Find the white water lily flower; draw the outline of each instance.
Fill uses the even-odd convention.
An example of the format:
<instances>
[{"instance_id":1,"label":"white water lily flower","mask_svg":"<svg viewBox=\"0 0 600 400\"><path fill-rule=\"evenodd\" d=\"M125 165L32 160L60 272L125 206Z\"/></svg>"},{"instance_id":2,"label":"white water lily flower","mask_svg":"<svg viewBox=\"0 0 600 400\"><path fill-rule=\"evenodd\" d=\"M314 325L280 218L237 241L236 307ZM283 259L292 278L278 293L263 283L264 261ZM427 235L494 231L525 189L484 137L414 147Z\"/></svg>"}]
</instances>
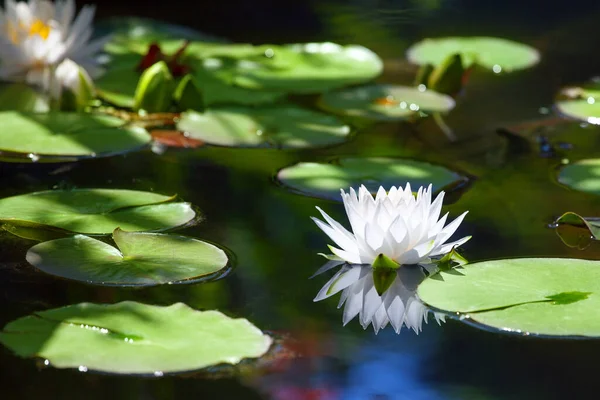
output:
<instances>
[{"instance_id":1,"label":"white water lily flower","mask_svg":"<svg viewBox=\"0 0 600 400\"><path fill-rule=\"evenodd\" d=\"M419 188L415 198L409 183L404 189L392 187L388 193L381 186L375 197L362 185L357 193L351 188L349 194L341 191L347 215L353 232L347 230L318 207L326 222L313 218L316 223L340 248L330 246L335 260L328 263L316 273L321 273L338 265L344 264L331 280L324 286L313 301L319 301L342 291L339 308L345 303L343 319L345 324L358 315L363 329L372 323L376 332L390 323L398 333L404 324L418 333L429 312L415 296L416 287L425 277L423 269L432 274L437 268L436 261L470 239L470 236L446 244L465 217L467 211L446 226L447 214L440 218L444 192L440 193L435 200L431 201L432 186ZM405 276L408 266L416 268L424 274L418 280ZM376 271L384 271L384 275L378 275ZM442 318L436 315L438 322Z\"/></svg>"},{"instance_id":2,"label":"white water lily flower","mask_svg":"<svg viewBox=\"0 0 600 400\"><path fill-rule=\"evenodd\" d=\"M363 184L359 189L358 195L352 187L348 194L340 190L348 218L352 228L352 234L318 207L327 224L313 217L316 223L340 248L330 246L331 251L342 260L354 264L372 264L381 253L398 264L430 264L432 257L441 256L468 241L471 237L465 237L452 243L446 243L456 230L468 212L466 212L444 227L448 214L439 219L445 192L441 192L433 202L431 200L432 188L431 184L427 189L419 188L415 199L409 183L404 189L392 187L388 193L380 186L375 199Z\"/></svg>"},{"instance_id":3,"label":"white water lily flower","mask_svg":"<svg viewBox=\"0 0 600 400\"><path fill-rule=\"evenodd\" d=\"M355 265L345 264L323 287L313 301L319 301L334 295L341 290L342 292L338 307L344 306L343 315L343 326L357 316L364 330L372 323L375 333L389 324L390 322L396 333L400 333L401 328L405 326L418 334L422 329L423 322L427 323L430 310L418 299L416 292L418 285L430 274L436 273L438 269L432 264L425 267L414 265L405 266L394 272L396 276L393 283L381 297L378 293L374 285L372 269L371 265ZM440 324L445 320L443 314L433 313L436 321ZM321 273L330 267L339 266L341 262L332 262L316 274Z\"/></svg>"},{"instance_id":4,"label":"white water lily flower","mask_svg":"<svg viewBox=\"0 0 600 400\"><path fill-rule=\"evenodd\" d=\"M89 5L84 6L75 19L75 0L58 0L54 3L47 0L35 0L23 1L5 0L5 8L0 10L0 80L23 82L38 86L45 90L50 90L51 82L54 77L53 70L66 59L70 59L82 67L94 78L102 71L94 56L102 49L108 38L103 38L91 41L92 31L92 23L96 7Z\"/></svg>"},{"instance_id":5,"label":"white water lily flower","mask_svg":"<svg viewBox=\"0 0 600 400\"><path fill-rule=\"evenodd\" d=\"M76 63L69 59L66 59L57 66L50 88L50 94L53 99L59 100L63 97L65 92L69 93L74 97L74 101L80 100L82 102L87 102L93 97L95 90L93 83L88 73Z\"/></svg>"}]
</instances>

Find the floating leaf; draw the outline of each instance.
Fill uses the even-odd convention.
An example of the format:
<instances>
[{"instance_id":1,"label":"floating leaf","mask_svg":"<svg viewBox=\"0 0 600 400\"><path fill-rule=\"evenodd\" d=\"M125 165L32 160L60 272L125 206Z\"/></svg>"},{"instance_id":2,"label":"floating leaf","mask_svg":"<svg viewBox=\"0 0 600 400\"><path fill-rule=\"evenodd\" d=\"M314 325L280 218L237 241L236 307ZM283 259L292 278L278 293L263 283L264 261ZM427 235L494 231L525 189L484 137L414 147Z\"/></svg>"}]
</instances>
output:
<instances>
[{"instance_id":1,"label":"floating leaf","mask_svg":"<svg viewBox=\"0 0 600 400\"><path fill-rule=\"evenodd\" d=\"M202 93L204 107L216 105L230 105L234 104L247 105L257 105L273 103L281 99L286 96L285 92L257 90L249 89L233 85L230 81L233 75L229 76L226 74L215 74L209 70L201 68L194 71L194 76Z\"/></svg>"},{"instance_id":2,"label":"floating leaf","mask_svg":"<svg viewBox=\"0 0 600 400\"><path fill-rule=\"evenodd\" d=\"M38 192L0 199L0 221L12 225L32 227L30 223L59 228L79 233L92 234L110 234L118 227L128 231L150 231L170 229L185 224L194 218L195 214L189 203L175 202L173 197L143 191L107 189L78 189L74 190L59 190Z\"/></svg>"},{"instance_id":3,"label":"floating leaf","mask_svg":"<svg viewBox=\"0 0 600 400\"><path fill-rule=\"evenodd\" d=\"M106 156L139 149L145 146L151 141L151 137L145 129L137 127L123 127L123 120L113 117L74 113L53 112L45 114L41 114L8 111L0 113L0 125L2 129L0 144L0 151L46 155L89 157Z\"/></svg>"},{"instance_id":4,"label":"floating leaf","mask_svg":"<svg viewBox=\"0 0 600 400\"><path fill-rule=\"evenodd\" d=\"M540 53L535 49L527 45L501 38L487 37L447 37L445 38L428 38L411 46L407 52L407 58L412 62L419 65L430 64L437 66L444 62L448 57L454 54L461 54L465 69L475 63L496 72L508 72L528 68L538 63L540 59Z\"/></svg>"},{"instance_id":5,"label":"floating leaf","mask_svg":"<svg viewBox=\"0 0 600 400\"><path fill-rule=\"evenodd\" d=\"M555 103L557 111L561 114L568 117L588 122L596 125L600 124L600 82L591 82L593 83L579 87L568 87L561 90Z\"/></svg>"},{"instance_id":6,"label":"floating leaf","mask_svg":"<svg viewBox=\"0 0 600 400\"><path fill-rule=\"evenodd\" d=\"M368 158L350 157L340 159L327 163L302 162L283 169L277 174L277 178L284 186L303 194L333 200L340 200L340 188L348 189L350 187L357 189L362 183L374 194L381 185L386 188L393 186L404 186L408 181L415 190L420 186L432 184L436 190L466 182L467 178L440 166L410 159L374 157Z\"/></svg>"},{"instance_id":7,"label":"floating leaf","mask_svg":"<svg viewBox=\"0 0 600 400\"><path fill-rule=\"evenodd\" d=\"M577 336L600 337L600 319L598 314L600 309L600 262L576 259L558 258L525 258L488 261L466 265L460 269L442 273L423 282L418 289L419 297L427 304L437 309L466 316L464 320L486 328L516 333L556 336Z\"/></svg>"},{"instance_id":8,"label":"floating leaf","mask_svg":"<svg viewBox=\"0 0 600 400\"><path fill-rule=\"evenodd\" d=\"M100 78L95 81L99 97L103 100L118 107L127 108L133 108L135 102L134 97L138 82L141 75L136 69L135 64L113 67L109 68Z\"/></svg>"},{"instance_id":9,"label":"floating leaf","mask_svg":"<svg viewBox=\"0 0 600 400\"><path fill-rule=\"evenodd\" d=\"M576 190L600 195L600 159L584 159L564 166L560 171L558 177L559 182Z\"/></svg>"},{"instance_id":10,"label":"floating leaf","mask_svg":"<svg viewBox=\"0 0 600 400\"><path fill-rule=\"evenodd\" d=\"M455 106L454 100L449 96L429 90L422 91L415 87L392 85L378 84L376 85L362 86L325 93L320 99L319 106L328 111L338 114L380 120L393 120L404 119L418 114L418 111L433 112L448 112Z\"/></svg>"},{"instance_id":11,"label":"floating leaf","mask_svg":"<svg viewBox=\"0 0 600 400\"><path fill-rule=\"evenodd\" d=\"M183 113L177 125L178 129L185 132L192 138L201 140L207 143L225 146L252 147L303 148L309 147L324 146L345 142L350 133L350 127L345 125L336 117L290 105L290 106L268 106L257 108L227 107L207 110L203 113L191 111Z\"/></svg>"},{"instance_id":12,"label":"floating leaf","mask_svg":"<svg viewBox=\"0 0 600 400\"><path fill-rule=\"evenodd\" d=\"M141 374L161 376L165 373L187 372L221 364L238 364L242 359L262 357L268 350L273 340L245 319L232 319L217 311L196 311L184 304L178 303L165 307L141 304L136 302L127 301L115 304L101 304L83 303L35 313L8 323L0 334L0 342L21 357L37 357L48 360L49 364L57 368L77 368L81 371L96 371L119 374Z\"/></svg>"},{"instance_id":13,"label":"floating leaf","mask_svg":"<svg viewBox=\"0 0 600 400\"><path fill-rule=\"evenodd\" d=\"M367 82L380 75L383 70L383 63L377 55L365 47L354 45L343 46L333 43L315 43L295 44L284 46L269 46L263 52L263 59L268 59L260 62L253 60L238 65L233 83L246 88L281 91L295 93L318 93L352 84Z\"/></svg>"},{"instance_id":14,"label":"floating leaf","mask_svg":"<svg viewBox=\"0 0 600 400\"><path fill-rule=\"evenodd\" d=\"M221 42L224 40L201 33L188 27L172 24L150 19L135 17L113 17L100 22L95 28L97 31L111 35L111 40L105 45L105 51L111 54L120 54L135 53L142 55L146 53L150 44L155 42L159 44L162 49L167 52L176 51L183 44L185 40L196 40L206 42Z\"/></svg>"},{"instance_id":15,"label":"floating leaf","mask_svg":"<svg viewBox=\"0 0 600 400\"><path fill-rule=\"evenodd\" d=\"M88 236L80 235L43 242L30 248L26 256L27 261L38 269L50 274L91 284L125 286L148 286L192 280L196 283L199 279L206 280L214 279L216 274L226 267L228 260L224 251L213 245L196 239L175 235L154 233L126 232L117 228L113 233L112 237L118 248Z\"/></svg>"}]
</instances>

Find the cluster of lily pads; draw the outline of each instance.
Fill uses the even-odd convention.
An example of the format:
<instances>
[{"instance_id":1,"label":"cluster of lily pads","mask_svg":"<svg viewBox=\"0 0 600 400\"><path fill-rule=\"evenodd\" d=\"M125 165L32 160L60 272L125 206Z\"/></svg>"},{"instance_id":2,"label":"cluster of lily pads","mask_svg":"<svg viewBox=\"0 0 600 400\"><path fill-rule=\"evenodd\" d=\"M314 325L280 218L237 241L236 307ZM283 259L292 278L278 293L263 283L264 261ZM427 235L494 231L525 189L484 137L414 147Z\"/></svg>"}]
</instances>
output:
<instances>
[{"instance_id":1,"label":"cluster of lily pads","mask_svg":"<svg viewBox=\"0 0 600 400\"><path fill-rule=\"evenodd\" d=\"M213 244L189 237L162 232L186 225L199 217L191 205L172 196L129 190L93 189L76 189L39 192L0 199L0 222L4 230L26 239L42 241L27 250L26 261L41 271L59 277L96 285L131 287L193 283L218 279L226 275L231 267L226 252ZM244 319L232 319L217 311L195 311L183 304L175 304L169 307L157 307L134 302L105 305L84 303L38 313L10 322L0 334L0 341L22 356L44 358L46 363L61 368L75 368L118 373L159 374L194 370L220 363L236 363L245 357L259 357L268 350L272 339ZM192 349L199 352L192 357L185 357ZM186 334L177 333L185 328Z\"/></svg>"},{"instance_id":2,"label":"cluster of lily pads","mask_svg":"<svg viewBox=\"0 0 600 400\"><path fill-rule=\"evenodd\" d=\"M539 52L528 46L503 39L486 37L427 39L409 48L407 59L420 67L411 86L376 81L385 65L375 53L361 46L330 43L302 43L282 45L229 43L185 28L139 19L114 19L100 26L113 37L105 46L105 74L94 82L96 94L56 110L39 91L20 83L0 86L0 125L6 131L20 134L0 136L0 159L10 162L57 162L109 156L149 148L160 136L150 134L153 128L170 128L187 138L214 146L241 147L303 148L338 145L349 139L365 122L406 121L432 116L450 139L453 133L440 117L454 108L470 70L480 67L497 74L529 68L539 62ZM3 229L20 237L41 241L29 249L25 259L42 272L95 285L142 286L210 281L225 276L231 267L226 252L209 242L164 232L181 227L200 217L191 205L168 196L127 190L80 189L76 190L40 192L0 199L0 221ZM41 357L55 367L122 373L156 374L187 371L264 355L273 340L245 319L232 319L216 311L195 311L180 303L166 308L127 302L109 305L83 303L33 314L10 323L0 333L0 341L23 357ZM569 317L594 308L594 280L582 283L578 272L592 268L593 262L578 260L524 259L483 262L447 269L419 284L419 298L440 312L460 314L463 320L491 327L545 335L600 335L600 328ZM410 182L416 187L431 184L437 190L459 189L469 181L468 175L419 160L379 157L340 157L318 162L301 162L278 171L277 181L298 194L337 200L339 189L364 185L371 190ZM600 192L596 170L600 164L594 160L572 164L562 170L560 181L577 189ZM530 319L532 313L564 320L560 325L543 324L542 318ZM588 106L595 104L593 88L578 91ZM522 280L518 272L523 268L537 271L532 281ZM593 220L583 219L578 222L600 232ZM558 103L557 108L566 115L573 104Z\"/></svg>"}]
</instances>

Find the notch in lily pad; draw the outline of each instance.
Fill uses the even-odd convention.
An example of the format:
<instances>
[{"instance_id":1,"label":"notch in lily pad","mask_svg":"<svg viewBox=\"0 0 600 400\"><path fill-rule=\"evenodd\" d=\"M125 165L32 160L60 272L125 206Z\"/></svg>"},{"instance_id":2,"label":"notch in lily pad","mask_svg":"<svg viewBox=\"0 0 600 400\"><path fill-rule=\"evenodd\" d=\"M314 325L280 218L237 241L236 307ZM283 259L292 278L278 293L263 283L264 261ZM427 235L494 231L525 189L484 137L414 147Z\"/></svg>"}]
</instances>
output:
<instances>
[{"instance_id":1,"label":"notch in lily pad","mask_svg":"<svg viewBox=\"0 0 600 400\"><path fill-rule=\"evenodd\" d=\"M116 189L76 189L72 190L57 190L37 192L0 199L0 222L14 226L32 229L37 225L41 229L52 227L76 233L99 235L111 234L118 226L127 231L161 231L176 228L199 218L190 204L176 200L176 196L167 196L151 192Z\"/></svg>"},{"instance_id":2,"label":"notch in lily pad","mask_svg":"<svg viewBox=\"0 0 600 400\"><path fill-rule=\"evenodd\" d=\"M49 274L90 284L116 286L150 286L177 283L194 283L213 280L223 277L230 270L226 253L215 245L196 239L178 235L140 232L127 232L117 228L112 235L116 248L102 241L83 235L79 235L43 242L30 248L26 256L27 261L35 267Z\"/></svg>"},{"instance_id":3,"label":"notch in lily pad","mask_svg":"<svg viewBox=\"0 0 600 400\"><path fill-rule=\"evenodd\" d=\"M73 368L83 372L101 372L110 374L159 376L195 371L223 364L235 365L246 359L255 359L264 356L271 346L272 339L246 319L229 317L216 310L197 311L182 303L178 303L165 307L127 301L115 304L82 303L35 313L8 323L0 333L0 342L20 357L44 359L46 365L56 368Z\"/></svg>"}]
</instances>

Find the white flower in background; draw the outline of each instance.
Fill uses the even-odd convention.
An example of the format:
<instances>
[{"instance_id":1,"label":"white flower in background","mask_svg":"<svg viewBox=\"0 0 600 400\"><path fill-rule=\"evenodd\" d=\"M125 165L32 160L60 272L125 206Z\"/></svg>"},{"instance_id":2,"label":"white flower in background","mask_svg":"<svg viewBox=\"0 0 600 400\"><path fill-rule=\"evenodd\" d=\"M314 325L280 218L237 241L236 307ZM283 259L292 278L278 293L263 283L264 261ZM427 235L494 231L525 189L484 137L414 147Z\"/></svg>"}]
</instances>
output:
<instances>
[{"instance_id":1,"label":"white flower in background","mask_svg":"<svg viewBox=\"0 0 600 400\"><path fill-rule=\"evenodd\" d=\"M446 244L464 218L467 211L446 226L447 214L440 218L444 192L440 193L432 203L431 196L432 188L419 188L416 198L408 183L404 189L392 187L388 193L381 186L375 197L362 185L357 193L351 188L349 193L341 192L346 211L353 232L347 230L318 207L326 223L314 218L315 222L335 243L338 247L329 246L335 260L325 265L318 273L345 263L340 270L323 288L314 300L319 301L343 290L340 305L346 303L343 320L345 324L358 315L364 329L372 322L376 332L389 322L398 333L403 324L418 332L427 315L427 310L415 297L416 286L410 291L399 277L406 266L418 264L420 269L434 273L436 261L471 238L467 237Z\"/></svg>"},{"instance_id":2,"label":"white flower in background","mask_svg":"<svg viewBox=\"0 0 600 400\"><path fill-rule=\"evenodd\" d=\"M58 101L61 109L64 110L75 111L84 109L95 96L95 90L93 82L85 69L69 59L66 59L55 68L54 77L51 81L50 90L51 99Z\"/></svg>"},{"instance_id":3,"label":"white flower in background","mask_svg":"<svg viewBox=\"0 0 600 400\"><path fill-rule=\"evenodd\" d=\"M92 23L96 7L89 5L84 6L75 19L75 0L58 0L54 3L47 0L33 0L17 2L13 0L6 0L4 10L0 9L0 80L23 82L38 86L45 90L50 90L51 82L54 77L53 70L67 58L83 67L93 78L102 72L94 56L102 49L108 38L90 41L92 34Z\"/></svg>"}]
</instances>

